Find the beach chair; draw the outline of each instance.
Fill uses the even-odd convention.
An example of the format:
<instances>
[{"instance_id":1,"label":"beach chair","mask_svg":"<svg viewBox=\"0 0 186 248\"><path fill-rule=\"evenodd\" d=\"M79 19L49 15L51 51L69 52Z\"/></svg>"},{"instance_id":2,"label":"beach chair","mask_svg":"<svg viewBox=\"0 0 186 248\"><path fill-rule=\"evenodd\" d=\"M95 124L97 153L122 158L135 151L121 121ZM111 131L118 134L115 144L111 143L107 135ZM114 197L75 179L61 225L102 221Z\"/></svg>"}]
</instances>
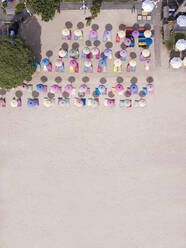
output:
<instances>
[{"instance_id":1,"label":"beach chair","mask_svg":"<svg viewBox=\"0 0 186 248\"><path fill-rule=\"evenodd\" d=\"M70 33L67 37L68 40L71 40L71 30Z\"/></svg>"},{"instance_id":2,"label":"beach chair","mask_svg":"<svg viewBox=\"0 0 186 248\"><path fill-rule=\"evenodd\" d=\"M6 107L6 99L4 98L0 98L0 102L2 107Z\"/></svg>"},{"instance_id":3,"label":"beach chair","mask_svg":"<svg viewBox=\"0 0 186 248\"><path fill-rule=\"evenodd\" d=\"M87 73L88 71L88 67L84 66L84 72Z\"/></svg>"},{"instance_id":4,"label":"beach chair","mask_svg":"<svg viewBox=\"0 0 186 248\"><path fill-rule=\"evenodd\" d=\"M131 72L135 72L136 71L136 67L131 67Z\"/></svg>"},{"instance_id":5,"label":"beach chair","mask_svg":"<svg viewBox=\"0 0 186 248\"><path fill-rule=\"evenodd\" d=\"M107 107L108 105L108 99L104 99L103 105Z\"/></svg>"},{"instance_id":6,"label":"beach chair","mask_svg":"<svg viewBox=\"0 0 186 248\"><path fill-rule=\"evenodd\" d=\"M117 33L116 38L116 43L119 43L120 42L120 38Z\"/></svg>"},{"instance_id":7,"label":"beach chair","mask_svg":"<svg viewBox=\"0 0 186 248\"><path fill-rule=\"evenodd\" d=\"M60 72L64 72L64 64L62 64L60 68Z\"/></svg>"},{"instance_id":8,"label":"beach chair","mask_svg":"<svg viewBox=\"0 0 186 248\"><path fill-rule=\"evenodd\" d=\"M69 69L71 74L72 73L74 72L74 67L70 66Z\"/></svg>"},{"instance_id":9,"label":"beach chair","mask_svg":"<svg viewBox=\"0 0 186 248\"><path fill-rule=\"evenodd\" d=\"M153 94L154 92L154 85L150 83L148 84L147 85L147 90L149 94Z\"/></svg>"},{"instance_id":10,"label":"beach chair","mask_svg":"<svg viewBox=\"0 0 186 248\"><path fill-rule=\"evenodd\" d=\"M112 71L117 72L118 71L118 67L114 65L114 70Z\"/></svg>"}]
</instances>

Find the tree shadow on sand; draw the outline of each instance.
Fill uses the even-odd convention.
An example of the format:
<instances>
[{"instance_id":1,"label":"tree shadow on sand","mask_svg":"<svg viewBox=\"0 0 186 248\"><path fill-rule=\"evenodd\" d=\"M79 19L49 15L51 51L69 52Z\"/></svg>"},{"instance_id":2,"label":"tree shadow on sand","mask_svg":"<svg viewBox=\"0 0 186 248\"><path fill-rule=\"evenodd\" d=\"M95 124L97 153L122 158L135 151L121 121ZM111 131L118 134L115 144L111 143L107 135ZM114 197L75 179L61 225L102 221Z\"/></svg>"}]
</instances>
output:
<instances>
[{"instance_id":1,"label":"tree shadow on sand","mask_svg":"<svg viewBox=\"0 0 186 248\"><path fill-rule=\"evenodd\" d=\"M41 39L40 41L41 35L41 27L36 18L37 17L32 16L29 21L30 22L22 23L20 26L19 32L21 37L27 41L32 49L36 59L36 61L41 62Z\"/></svg>"}]
</instances>

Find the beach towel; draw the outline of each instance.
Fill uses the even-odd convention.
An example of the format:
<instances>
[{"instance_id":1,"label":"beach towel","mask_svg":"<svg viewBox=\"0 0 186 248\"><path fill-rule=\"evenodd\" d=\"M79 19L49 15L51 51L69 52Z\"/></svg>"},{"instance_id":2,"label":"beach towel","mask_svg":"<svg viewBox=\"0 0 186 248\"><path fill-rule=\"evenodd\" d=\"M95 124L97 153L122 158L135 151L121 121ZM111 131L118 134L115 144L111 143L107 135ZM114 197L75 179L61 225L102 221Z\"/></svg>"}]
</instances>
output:
<instances>
[{"instance_id":1,"label":"beach towel","mask_svg":"<svg viewBox=\"0 0 186 248\"><path fill-rule=\"evenodd\" d=\"M74 40L78 40L78 36L74 35Z\"/></svg>"},{"instance_id":2,"label":"beach towel","mask_svg":"<svg viewBox=\"0 0 186 248\"><path fill-rule=\"evenodd\" d=\"M137 67L131 67L131 72L135 72L136 68Z\"/></svg>"},{"instance_id":3,"label":"beach towel","mask_svg":"<svg viewBox=\"0 0 186 248\"><path fill-rule=\"evenodd\" d=\"M60 68L60 72L64 72L64 65L62 64Z\"/></svg>"},{"instance_id":4,"label":"beach towel","mask_svg":"<svg viewBox=\"0 0 186 248\"><path fill-rule=\"evenodd\" d=\"M74 69L71 65L69 69L71 73L74 72Z\"/></svg>"},{"instance_id":5,"label":"beach towel","mask_svg":"<svg viewBox=\"0 0 186 248\"><path fill-rule=\"evenodd\" d=\"M116 43L119 43L120 42L120 38L117 33L116 38Z\"/></svg>"},{"instance_id":6,"label":"beach towel","mask_svg":"<svg viewBox=\"0 0 186 248\"><path fill-rule=\"evenodd\" d=\"M48 67L48 72L52 72L52 64L49 64Z\"/></svg>"},{"instance_id":7,"label":"beach towel","mask_svg":"<svg viewBox=\"0 0 186 248\"><path fill-rule=\"evenodd\" d=\"M118 70L117 66L114 66L114 72L117 72Z\"/></svg>"},{"instance_id":8,"label":"beach towel","mask_svg":"<svg viewBox=\"0 0 186 248\"><path fill-rule=\"evenodd\" d=\"M88 71L88 67L85 66L84 68L84 72L87 73Z\"/></svg>"},{"instance_id":9,"label":"beach towel","mask_svg":"<svg viewBox=\"0 0 186 248\"><path fill-rule=\"evenodd\" d=\"M102 68L98 65L98 67L97 72L101 73L102 72Z\"/></svg>"},{"instance_id":10,"label":"beach towel","mask_svg":"<svg viewBox=\"0 0 186 248\"><path fill-rule=\"evenodd\" d=\"M96 56L96 59L99 59L100 58L100 54L99 52Z\"/></svg>"},{"instance_id":11,"label":"beach towel","mask_svg":"<svg viewBox=\"0 0 186 248\"><path fill-rule=\"evenodd\" d=\"M55 72L59 72L59 70L60 68L56 66L55 68Z\"/></svg>"},{"instance_id":12,"label":"beach towel","mask_svg":"<svg viewBox=\"0 0 186 248\"><path fill-rule=\"evenodd\" d=\"M78 64L75 68L75 72L78 73L79 72L79 68Z\"/></svg>"},{"instance_id":13,"label":"beach towel","mask_svg":"<svg viewBox=\"0 0 186 248\"><path fill-rule=\"evenodd\" d=\"M89 68L89 72L92 73L93 72L93 68L92 64Z\"/></svg>"}]
</instances>

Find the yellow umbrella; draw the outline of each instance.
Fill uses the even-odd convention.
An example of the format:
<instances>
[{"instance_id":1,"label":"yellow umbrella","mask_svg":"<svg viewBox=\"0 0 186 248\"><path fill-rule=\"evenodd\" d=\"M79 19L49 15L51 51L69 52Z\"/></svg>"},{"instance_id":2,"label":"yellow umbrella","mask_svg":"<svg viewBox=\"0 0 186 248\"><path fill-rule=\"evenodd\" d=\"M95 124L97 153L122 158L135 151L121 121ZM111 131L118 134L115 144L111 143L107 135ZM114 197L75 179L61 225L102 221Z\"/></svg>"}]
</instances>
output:
<instances>
[{"instance_id":1,"label":"yellow umbrella","mask_svg":"<svg viewBox=\"0 0 186 248\"><path fill-rule=\"evenodd\" d=\"M136 65L136 61L135 60L131 60L129 63L131 67L135 67Z\"/></svg>"},{"instance_id":2,"label":"yellow umbrella","mask_svg":"<svg viewBox=\"0 0 186 248\"><path fill-rule=\"evenodd\" d=\"M59 51L59 56L61 57L65 57L66 53L66 51L62 50Z\"/></svg>"},{"instance_id":3,"label":"yellow umbrella","mask_svg":"<svg viewBox=\"0 0 186 248\"><path fill-rule=\"evenodd\" d=\"M48 99L44 99L43 105L46 107L50 107L52 104L52 102Z\"/></svg>"},{"instance_id":4,"label":"yellow umbrella","mask_svg":"<svg viewBox=\"0 0 186 248\"><path fill-rule=\"evenodd\" d=\"M118 67L121 66L122 63L120 59L116 59L114 62L114 65Z\"/></svg>"},{"instance_id":5,"label":"yellow umbrella","mask_svg":"<svg viewBox=\"0 0 186 248\"><path fill-rule=\"evenodd\" d=\"M143 57L145 57L145 58L150 56L150 51L148 49L144 49L142 52Z\"/></svg>"},{"instance_id":6,"label":"yellow umbrella","mask_svg":"<svg viewBox=\"0 0 186 248\"><path fill-rule=\"evenodd\" d=\"M82 31L78 29L74 31L74 35L78 36L78 37L82 36Z\"/></svg>"},{"instance_id":7,"label":"yellow umbrella","mask_svg":"<svg viewBox=\"0 0 186 248\"><path fill-rule=\"evenodd\" d=\"M62 30L62 34L65 36L67 36L71 33L70 32L69 30L65 28L65 29Z\"/></svg>"},{"instance_id":8,"label":"yellow umbrella","mask_svg":"<svg viewBox=\"0 0 186 248\"><path fill-rule=\"evenodd\" d=\"M121 38L124 38L125 36L125 31L122 30L118 32L118 36Z\"/></svg>"},{"instance_id":9,"label":"yellow umbrella","mask_svg":"<svg viewBox=\"0 0 186 248\"><path fill-rule=\"evenodd\" d=\"M18 106L17 100L13 99L12 100L10 103L11 106L15 108L16 107Z\"/></svg>"},{"instance_id":10,"label":"yellow umbrella","mask_svg":"<svg viewBox=\"0 0 186 248\"><path fill-rule=\"evenodd\" d=\"M144 35L146 38L150 38L152 35L151 31L150 30L146 30L144 33Z\"/></svg>"}]
</instances>

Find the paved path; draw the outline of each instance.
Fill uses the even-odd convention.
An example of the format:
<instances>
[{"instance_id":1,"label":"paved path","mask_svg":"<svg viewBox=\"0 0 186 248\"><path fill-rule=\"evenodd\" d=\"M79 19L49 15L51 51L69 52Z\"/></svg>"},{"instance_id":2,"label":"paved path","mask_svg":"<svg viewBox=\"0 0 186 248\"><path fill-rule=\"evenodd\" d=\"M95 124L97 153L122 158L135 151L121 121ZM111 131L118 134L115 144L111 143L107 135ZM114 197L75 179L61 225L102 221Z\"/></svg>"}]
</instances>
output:
<instances>
[{"instance_id":1,"label":"paved path","mask_svg":"<svg viewBox=\"0 0 186 248\"><path fill-rule=\"evenodd\" d=\"M154 40L154 44L155 60L155 66L159 68L160 66L161 68L161 45L160 47L161 39L161 3L158 3L158 7L154 10L153 22L155 34Z\"/></svg>"}]
</instances>

